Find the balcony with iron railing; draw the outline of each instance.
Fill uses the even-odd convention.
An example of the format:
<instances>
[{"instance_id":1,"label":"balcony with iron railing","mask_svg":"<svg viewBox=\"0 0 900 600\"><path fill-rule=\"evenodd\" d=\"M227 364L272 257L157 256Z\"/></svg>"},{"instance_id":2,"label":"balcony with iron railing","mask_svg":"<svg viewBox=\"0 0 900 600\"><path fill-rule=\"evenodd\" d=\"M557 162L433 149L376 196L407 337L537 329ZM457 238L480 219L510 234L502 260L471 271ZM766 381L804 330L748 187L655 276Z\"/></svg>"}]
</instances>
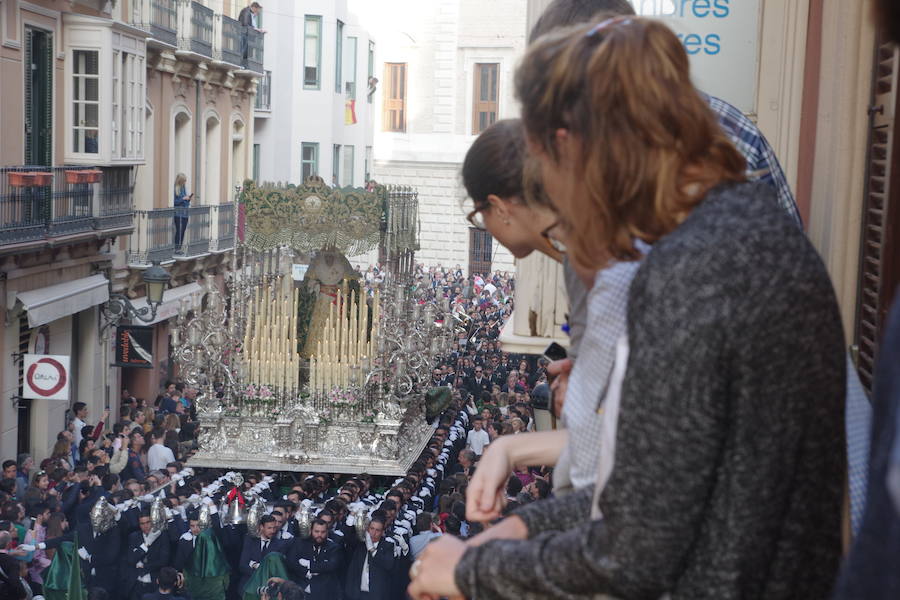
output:
<instances>
[{"instance_id":1,"label":"balcony with iron railing","mask_svg":"<svg viewBox=\"0 0 900 600\"><path fill-rule=\"evenodd\" d=\"M242 58L242 37L244 28L239 22L224 15L218 14L215 17L215 25L213 55L215 59L227 63L240 67L243 67Z\"/></svg>"},{"instance_id":2,"label":"balcony with iron railing","mask_svg":"<svg viewBox=\"0 0 900 600\"><path fill-rule=\"evenodd\" d=\"M110 175L114 179L115 172L123 168L98 170L79 167L12 166L0 168L0 246L15 244L35 244L48 243L62 237L104 237L128 232L133 226L132 189L129 182L126 188L112 188L112 182L104 182L104 175ZM125 171L130 175L131 169L125 167Z\"/></svg>"},{"instance_id":3,"label":"balcony with iron railing","mask_svg":"<svg viewBox=\"0 0 900 600\"><path fill-rule=\"evenodd\" d=\"M215 26L214 11L200 3L192 0L176 0L178 29L177 42L178 51L191 52L205 57L212 58L213 42Z\"/></svg>"},{"instance_id":4,"label":"balcony with iron railing","mask_svg":"<svg viewBox=\"0 0 900 600\"><path fill-rule=\"evenodd\" d=\"M258 112L265 112L267 113L271 111L271 83L272 71L265 70L262 77L259 78L257 85L257 93L255 101L255 110Z\"/></svg>"},{"instance_id":5,"label":"balcony with iron railing","mask_svg":"<svg viewBox=\"0 0 900 600\"><path fill-rule=\"evenodd\" d=\"M235 204L231 203L214 205L213 204L211 220L213 228L210 241L210 251L215 252L224 252L234 248L235 238Z\"/></svg>"},{"instance_id":6,"label":"balcony with iron railing","mask_svg":"<svg viewBox=\"0 0 900 600\"><path fill-rule=\"evenodd\" d=\"M211 237L211 216L214 207L209 205L191 206L187 211L187 222L181 243L176 242L176 210L183 209L167 208L135 211L135 230L131 237L127 260L130 265L137 266L148 265L155 261L164 262L196 258L210 253ZM198 202L199 198L195 196L193 202Z\"/></svg>"},{"instance_id":7,"label":"balcony with iron railing","mask_svg":"<svg viewBox=\"0 0 900 600\"><path fill-rule=\"evenodd\" d=\"M246 37L246 55L243 61L243 67L247 70L262 74L263 72L264 50L264 34L252 28L247 27L245 31Z\"/></svg>"},{"instance_id":8,"label":"balcony with iron railing","mask_svg":"<svg viewBox=\"0 0 900 600\"><path fill-rule=\"evenodd\" d=\"M132 0L132 24L141 29L150 33L152 39L171 46L177 46L178 26L176 0Z\"/></svg>"}]
</instances>

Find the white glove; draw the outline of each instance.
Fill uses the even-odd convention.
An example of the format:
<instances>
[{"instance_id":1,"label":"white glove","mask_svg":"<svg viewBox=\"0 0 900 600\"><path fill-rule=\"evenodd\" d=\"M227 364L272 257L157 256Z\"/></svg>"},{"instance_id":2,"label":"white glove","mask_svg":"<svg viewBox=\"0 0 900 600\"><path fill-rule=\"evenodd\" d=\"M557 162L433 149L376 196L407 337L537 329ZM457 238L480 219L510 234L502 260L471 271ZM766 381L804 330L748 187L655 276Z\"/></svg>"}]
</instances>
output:
<instances>
[{"instance_id":1,"label":"white glove","mask_svg":"<svg viewBox=\"0 0 900 600\"><path fill-rule=\"evenodd\" d=\"M311 580L314 574L310 571L307 571L306 575L306 579Z\"/></svg>"},{"instance_id":2,"label":"white glove","mask_svg":"<svg viewBox=\"0 0 900 600\"><path fill-rule=\"evenodd\" d=\"M136 564L136 568L141 569L145 568L144 567L144 565L142 561L138 561Z\"/></svg>"},{"instance_id":3,"label":"white glove","mask_svg":"<svg viewBox=\"0 0 900 600\"><path fill-rule=\"evenodd\" d=\"M255 561L250 561L249 563L249 567L252 569L256 569L259 567L259 563Z\"/></svg>"},{"instance_id":4,"label":"white glove","mask_svg":"<svg viewBox=\"0 0 900 600\"><path fill-rule=\"evenodd\" d=\"M146 544L148 548L151 545L161 536L162 532L161 529L157 531L152 531L147 537Z\"/></svg>"},{"instance_id":5,"label":"white glove","mask_svg":"<svg viewBox=\"0 0 900 600\"><path fill-rule=\"evenodd\" d=\"M418 496L422 498L427 498L430 494L430 492L428 490L424 489L419 492Z\"/></svg>"},{"instance_id":6,"label":"white glove","mask_svg":"<svg viewBox=\"0 0 900 600\"><path fill-rule=\"evenodd\" d=\"M310 566L310 560L303 558L299 558L298 562L301 566L308 569Z\"/></svg>"},{"instance_id":7,"label":"white glove","mask_svg":"<svg viewBox=\"0 0 900 600\"><path fill-rule=\"evenodd\" d=\"M356 521L355 517L353 515L349 515L346 519L345 522L347 526L352 527L355 525L355 521Z\"/></svg>"},{"instance_id":8,"label":"white glove","mask_svg":"<svg viewBox=\"0 0 900 600\"><path fill-rule=\"evenodd\" d=\"M91 556L84 547L80 547L78 551L78 555L82 558L80 559L90 562L91 560Z\"/></svg>"},{"instance_id":9,"label":"white glove","mask_svg":"<svg viewBox=\"0 0 900 600\"><path fill-rule=\"evenodd\" d=\"M26 552L32 552L36 550L36 546L28 544L21 544L17 546L17 549L20 549Z\"/></svg>"}]
</instances>

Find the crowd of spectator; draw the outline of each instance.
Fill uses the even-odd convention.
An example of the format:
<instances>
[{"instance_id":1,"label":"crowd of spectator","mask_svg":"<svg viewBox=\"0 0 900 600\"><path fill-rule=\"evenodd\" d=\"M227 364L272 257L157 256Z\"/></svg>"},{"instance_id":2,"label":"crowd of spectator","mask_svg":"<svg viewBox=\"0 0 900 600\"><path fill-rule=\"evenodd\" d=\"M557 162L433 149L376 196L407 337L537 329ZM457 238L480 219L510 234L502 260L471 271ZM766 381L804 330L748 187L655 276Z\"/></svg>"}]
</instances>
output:
<instances>
[{"instance_id":1,"label":"crowd of spectator","mask_svg":"<svg viewBox=\"0 0 900 600\"><path fill-rule=\"evenodd\" d=\"M464 276L460 269L416 266L417 295L423 300L435 299L451 310L460 334L449 353L434 365L432 387L449 387L451 400L420 457L402 478L292 473L242 473L242 482L229 471L185 468L184 461L197 449L196 390L170 381L151 405L123 391L115 423L106 410L94 424L85 403L75 403L49 457L36 468L28 454L4 462L0 493L0 588L9 598L29 597L66 598L67 590L58 591L59 577L47 578L71 541L88 597L128 600L176 597L211 598L365 598L392 599L405 597L410 565L431 540L447 534L465 538L481 531L484 525L466 522L464 494L483 452L496 437L535 429L531 395L546 393L545 363L502 352L497 337L512 308L513 279L506 274ZM550 494L549 473L518 466L509 476L507 510ZM102 499L116 515L115 525L107 531L96 530L91 514ZM247 530L246 513L254 492L267 507L255 531ZM160 498L165 511L165 526L152 522L151 507ZM364 278L369 289L379 284L380 268L371 266ZM235 502L242 503L243 520L226 518ZM214 577L208 574L218 555L226 576ZM303 530L301 515L309 515L308 531ZM368 526L355 523L364 513Z\"/></svg>"}]
</instances>

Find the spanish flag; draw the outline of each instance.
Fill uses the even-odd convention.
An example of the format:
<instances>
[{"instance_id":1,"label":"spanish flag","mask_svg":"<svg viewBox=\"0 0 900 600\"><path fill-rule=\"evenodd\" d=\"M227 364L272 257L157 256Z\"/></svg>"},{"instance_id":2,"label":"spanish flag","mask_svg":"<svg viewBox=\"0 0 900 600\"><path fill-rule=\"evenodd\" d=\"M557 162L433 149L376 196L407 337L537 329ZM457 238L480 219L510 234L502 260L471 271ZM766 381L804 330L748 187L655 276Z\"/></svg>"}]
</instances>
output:
<instances>
[{"instance_id":1,"label":"spanish flag","mask_svg":"<svg viewBox=\"0 0 900 600\"><path fill-rule=\"evenodd\" d=\"M355 105L356 101L353 99L347 99L345 103L345 125L352 125L357 123L357 118L355 109Z\"/></svg>"}]
</instances>

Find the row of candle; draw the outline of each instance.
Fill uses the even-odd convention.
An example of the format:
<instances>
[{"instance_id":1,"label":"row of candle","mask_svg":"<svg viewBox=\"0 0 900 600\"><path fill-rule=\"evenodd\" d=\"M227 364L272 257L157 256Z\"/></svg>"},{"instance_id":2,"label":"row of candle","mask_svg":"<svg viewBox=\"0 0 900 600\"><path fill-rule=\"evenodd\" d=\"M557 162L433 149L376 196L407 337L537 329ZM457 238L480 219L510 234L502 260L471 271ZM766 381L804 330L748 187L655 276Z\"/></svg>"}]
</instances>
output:
<instances>
[{"instance_id":1,"label":"row of candle","mask_svg":"<svg viewBox=\"0 0 900 600\"><path fill-rule=\"evenodd\" d=\"M370 365L369 359L373 354L373 340L379 339L379 294L376 290L373 301L371 336L369 334L369 312L365 300L355 293L348 291L346 283L329 307L329 313L321 336L316 345L316 353L310 358L310 390L314 395L327 392L335 387L343 388L359 385L360 371L364 377L368 372Z\"/></svg>"},{"instance_id":2,"label":"row of candle","mask_svg":"<svg viewBox=\"0 0 900 600\"><path fill-rule=\"evenodd\" d=\"M282 283L276 279L276 284L272 287L265 285L257 289L255 294L247 306L247 322L244 339L243 354L245 365L246 382L255 385L264 385L292 391L295 395L299 387L300 356L297 350L297 318L299 299L298 291L278 284Z\"/></svg>"}]
</instances>

